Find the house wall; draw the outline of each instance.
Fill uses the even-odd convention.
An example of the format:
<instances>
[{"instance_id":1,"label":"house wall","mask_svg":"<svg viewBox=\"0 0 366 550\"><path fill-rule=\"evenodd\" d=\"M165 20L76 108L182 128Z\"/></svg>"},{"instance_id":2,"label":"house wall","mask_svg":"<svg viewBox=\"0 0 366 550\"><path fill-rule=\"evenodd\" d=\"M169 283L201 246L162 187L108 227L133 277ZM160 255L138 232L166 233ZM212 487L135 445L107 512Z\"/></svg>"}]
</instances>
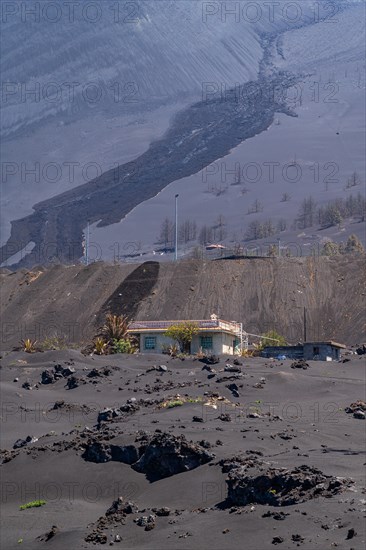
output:
<instances>
[{"instance_id":1,"label":"house wall","mask_svg":"<svg viewBox=\"0 0 366 550\"><path fill-rule=\"evenodd\" d=\"M273 357L275 358L279 355L284 355L288 358L296 359L300 359L304 357L304 349L302 345L300 346L268 346L263 349L261 356L268 358Z\"/></svg>"},{"instance_id":2,"label":"house wall","mask_svg":"<svg viewBox=\"0 0 366 550\"><path fill-rule=\"evenodd\" d=\"M340 360L340 349L327 344L307 343L309 344L304 344L304 360L312 360L316 359L326 361L329 356L332 360ZM317 354L315 348L319 348L319 353Z\"/></svg>"},{"instance_id":3,"label":"house wall","mask_svg":"<svg viewBox=\"0 0 366 550\"><path fill-rule=\"evenodd\" d=\"M225 333L212 333L204 332L193 337L191 345L191 353L197 353L202 347L202 351L211 353L216 354L224 354L233 355L235 352L233 344L235 337L232 335ZM212 348L206 349L201 343L201 336L208 337L212 337Z\"/></svg>"},{"instance_id":4,"label":"house wall","mask_svg":"<svg viewBox=\"0 0 366 550\"><path fill-rule=\"evenodd\" d=\"M233 341L235 337L225 333L210 333L205 331L205 332L194 336L191 343L191 353L194 354L200 351L201 347L204 352L216 354L234 354ZM157 353L161 353L165 346L169 346L173 343L172 339L165 336L164 333L150 332L152 333L145 332L147 333L141 333L139 341L141 352ZM156 338L156 345L155 349L145 349L145 337L150 338ZM202 346L201 337L212 337L212 345L210 348L206 349Z\"/></svg>"},{"instance_id":5,"label":"house wall","mask_svg":"<svg viewBox=\"0 0 366 550\"><path fill-rule=\"evenodd\" d=\"M169 346L174 342L169 338L165 337L164 333L150 332L152 333L142 333L140 336L140 351L148 353L161 353L165 346ZM145 338L156 338L156 349L145 349Z\"/></svg>"}]
</instances>

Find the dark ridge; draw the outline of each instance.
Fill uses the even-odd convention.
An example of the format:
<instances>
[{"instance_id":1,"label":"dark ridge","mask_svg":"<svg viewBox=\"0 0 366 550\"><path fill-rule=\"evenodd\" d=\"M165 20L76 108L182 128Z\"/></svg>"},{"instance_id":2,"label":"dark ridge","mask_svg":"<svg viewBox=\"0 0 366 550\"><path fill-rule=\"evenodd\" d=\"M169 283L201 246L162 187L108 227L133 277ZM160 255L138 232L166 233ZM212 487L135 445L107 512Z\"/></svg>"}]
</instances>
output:
<instances>
[{"instance_id":1,"label":"dark ridge","mask_svg":"<svg viewBox=\"0 0 366 550\"><path fill-rule=\"evenodd\" d=\"M97 317L98 326L102 324L107 313L111 313L114 315L126 315L132 319L136 314L140 304L144 299L148 298L153 288L158 281L160 266L158 262L149 261L144 263L136 268L131 274L126 277L110 296L103 305Z\"/></svg>"}]
</instances>

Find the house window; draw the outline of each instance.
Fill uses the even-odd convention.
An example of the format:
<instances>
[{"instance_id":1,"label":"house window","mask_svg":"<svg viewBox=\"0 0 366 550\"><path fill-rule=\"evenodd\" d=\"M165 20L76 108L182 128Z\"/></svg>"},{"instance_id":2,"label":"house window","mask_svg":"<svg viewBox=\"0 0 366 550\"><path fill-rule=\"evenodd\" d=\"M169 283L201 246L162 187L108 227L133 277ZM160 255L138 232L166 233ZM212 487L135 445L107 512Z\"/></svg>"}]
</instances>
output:
<instances>
[{"instance_id":1,"label":"house window","mask_svg":"<svg viewBox=\"0 0 366 550\"><path fill-rule=\"evenodd\" d=\"M211 336L202 336L200 340L202 349L205 350L211 350L213 347L213 337Z\"/></svg>"},{"instance_id":2,"label":"house window","mask_svg":"<svg viewBox=\"0 0 366 550\"><path fill-rule=\"evenodd\" d=\"M144 344L144 349L147 350L152 350L156 349L156 337L146 336L145 335Z\"/></svg>"}]
</instances>

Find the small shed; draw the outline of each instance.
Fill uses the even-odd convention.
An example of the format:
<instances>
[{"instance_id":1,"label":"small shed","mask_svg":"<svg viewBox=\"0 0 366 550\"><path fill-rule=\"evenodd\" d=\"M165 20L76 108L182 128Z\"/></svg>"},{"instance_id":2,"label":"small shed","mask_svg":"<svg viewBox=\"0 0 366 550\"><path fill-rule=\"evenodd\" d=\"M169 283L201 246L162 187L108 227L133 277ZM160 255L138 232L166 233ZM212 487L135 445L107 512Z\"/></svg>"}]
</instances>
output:
<instances>
[{"instance_id":1,"label":"small shed","mask_svg":"<svg viewBox=\"0 0 366 550\"><path fill-rule=\"evenodd\" d=\"M304 354L304 359L307 360L323 360L321 361L339 360L342 349L346 349L345 345L332 341L321 341L319 342L306 342L303 344Z\"/></svg>"},{"instance_id":2,"label":"small shed","mask_svg":"<svg viewBox=\"0 0 366 550\"><path fill-rule=\"evenodd\" d=\"M346 349L345 345L332 341L322 341L308 342L294 346L268 346L264 348L261 355L267 358L281 356L286 356L286 358L293 359L318 360L324 361L339 360L342 349Z\"/></svg>"}]
</instances>

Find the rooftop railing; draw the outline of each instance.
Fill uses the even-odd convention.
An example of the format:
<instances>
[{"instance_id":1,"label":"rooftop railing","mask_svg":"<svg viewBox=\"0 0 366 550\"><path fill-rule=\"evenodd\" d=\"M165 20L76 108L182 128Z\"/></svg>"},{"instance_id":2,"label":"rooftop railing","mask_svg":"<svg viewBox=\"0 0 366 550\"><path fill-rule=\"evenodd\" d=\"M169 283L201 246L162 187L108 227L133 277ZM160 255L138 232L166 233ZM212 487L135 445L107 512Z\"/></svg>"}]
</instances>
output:
<instances>
[{"instance_id":1,"label":"rooftop railing","mask_svg":"<svg viewBox=\"0 0 366 550\"><path fill-rule=\"evenodd\" d=\"M223 330L240 334L241 330L241 326L240 323L216 319L214 320L180 320L158 321L134 321L130 323L129 329L136 332L139 330L166 330L173 325L179 325L187 323L193 323L197 325L199 329L210 330Z\"/></svg>"}]
</instances>

